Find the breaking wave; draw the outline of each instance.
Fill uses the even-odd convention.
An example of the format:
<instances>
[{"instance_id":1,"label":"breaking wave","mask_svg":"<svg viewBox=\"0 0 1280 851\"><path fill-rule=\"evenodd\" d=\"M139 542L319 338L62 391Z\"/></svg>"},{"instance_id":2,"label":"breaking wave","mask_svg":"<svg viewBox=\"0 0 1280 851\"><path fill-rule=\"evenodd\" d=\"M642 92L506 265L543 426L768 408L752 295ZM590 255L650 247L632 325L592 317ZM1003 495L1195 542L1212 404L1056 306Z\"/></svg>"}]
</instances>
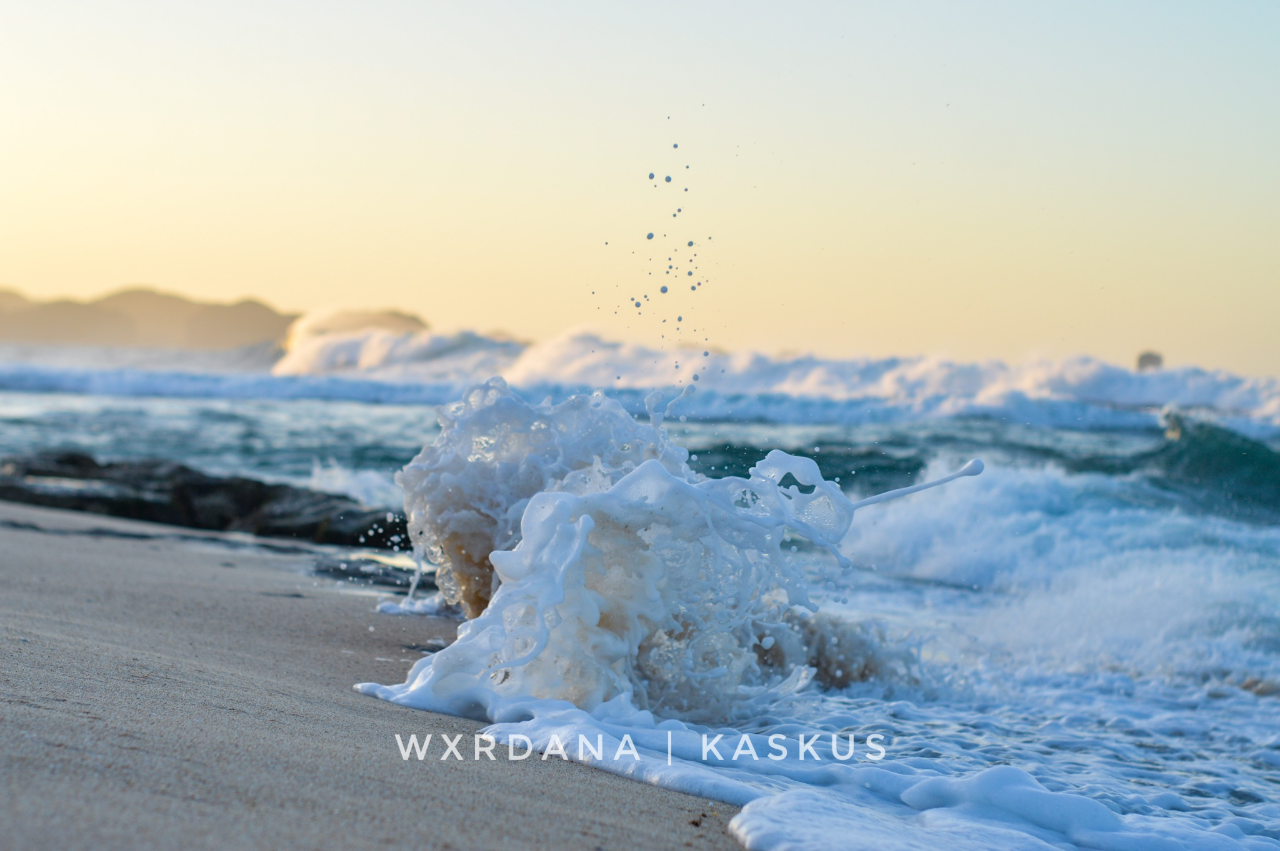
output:
<instances>
[{"instance_id":1,"label":"breaking wave","mask_svg":"<svg viewBox=\"0 0 1280 851\"><path fill-rule=\"evenodd\" d=\"M643 413L645 396L654 389L695 385L701 391L681 411L691 419L788 423L888 423L952 417L986 417L1011 422L1062 428L1138 428L1155 426L1162 410L1171 407L1209 417L1240 433L1263 440L1280 432L1280 379L1244 377L1192 367L1138 373L1088 357L1013 365L995 361L965 364L935 358L827 359L812 356L772 357L756 353L657 349L609 341L585 332L531 345L471 333L399 332L378 328L305 336L275 361L270 372L226 368L226 363L261 363L261 352L238 359L224 353L206 369L188 357L177 372L162 358L100 360L94 357L9 359L0 369L0 389L113 395L350 400L373 403L440 404L459 397L467 387L496 373L531 398L563 399L596 388L605 388L634 414Z\"/></svg>"},{"instance_id":2,"label":"breaking wave","mask_svg":"<svg viewBox=\"0 0 1280 851\"><path fill-rule=\"evenodd\" d=\"M1280 827L1268 798L1276 764L1280 682L1280 534L1274 526L1182 512L1146 497L1210 473L1228 481L1256 479L1252 498L1263 503L1272 454L1241 464L1226 459L1271 449L1222 430L1170 416L1165 443L1114 457L1065 453L1035 469L1001 465L973 482L861 512L880 498L851 502L813 460L774 450L745 469L745 447L727 442L718 457L732 474L713 480L690 469L691 453L671 441L655 394L646 426L602 393L530 406L495 379L441 411L442 433L398 476L417 553L436 563L443 595L470 615L453 645L415 664L403 685L358 685L359 691L401 704L481 718L500 742L521 737L539 749L663 786L745 805L730 827L749 849L843 848L852 833L882 848L1275 848ZM604 742L603 756L571 747L580 737ZM796 748L795 736L810 736L811 751ZM890 757L874 754L878 735ZM926 471L944 472L941 456Z\"/></svg>"}]
</instances>

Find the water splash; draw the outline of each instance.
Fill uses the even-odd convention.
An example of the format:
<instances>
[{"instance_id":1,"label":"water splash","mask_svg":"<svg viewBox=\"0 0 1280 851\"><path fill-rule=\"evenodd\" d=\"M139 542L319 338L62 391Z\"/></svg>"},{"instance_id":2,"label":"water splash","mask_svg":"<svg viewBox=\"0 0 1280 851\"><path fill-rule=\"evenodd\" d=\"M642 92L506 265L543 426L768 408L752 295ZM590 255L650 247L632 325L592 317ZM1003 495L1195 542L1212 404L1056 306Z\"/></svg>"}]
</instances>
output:
<instances>
[{"instance_id":1,"label":"water splash","mask_svg":"<svg viewBox=\"0 0 1280 851\"><path fill-rule=\"evenodd\" d=\"M976 460L949 477L852 503L812 460L773 450L744 476L709 480L688 468L688 452L672 444L662 424L672 405L692 393L689 387L666 408L661 391L645 398L651 424L638 424L619 403L600 394L529 406L495 378L440 413L442 434L396 478L406 492L406 513L415 550L437 564L437 582L448 602L460 604L472 619L456 643L413 672L408 683L379 693L401 702L494 719L503 704L518 699L563 700L589 712L610 702L687 720L726 720L777 688L791 689L814 661L813 622L796 611L814 611L799 564L782 545L790 533L825 549L846 570L850 562L837 550L858 508L924 490L983 470ZM856 665L833 650L829 667L841 676Z\"/></svg>"}]
</instances>

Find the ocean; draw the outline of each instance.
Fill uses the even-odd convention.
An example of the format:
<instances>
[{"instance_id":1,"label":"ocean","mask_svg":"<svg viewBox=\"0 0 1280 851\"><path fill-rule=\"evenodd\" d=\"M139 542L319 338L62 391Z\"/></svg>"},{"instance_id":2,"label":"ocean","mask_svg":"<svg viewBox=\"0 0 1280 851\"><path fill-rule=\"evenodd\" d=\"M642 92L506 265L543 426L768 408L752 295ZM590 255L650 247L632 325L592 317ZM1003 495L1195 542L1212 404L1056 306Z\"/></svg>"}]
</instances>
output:
<instances>
[{"instance_id":1,"label":"ocean","mask_svg":"<svg viewBox=\"0 0 1280 851\"><path fill-rule=\"evenodd\" d=\"M603 736L604 757L569 746L567 756L645 781L744 805L731 829L748 848L1280 848L1280 382L1194 368L1136 372L1088 358L1017 365L918 358L842 360L634 347L580 332L532 346L475 335L366 333L283 354L268 349L211 355L31 348L0 350L0 455L73 448L103 459L166 457L210 473L237 474L348 494L372 506L403 507L409 486L411 524L440 531L442 449L418 459L418 473L394 477L428 445L466 438L468 451L450 456L472 489L515 511L496 525L503 583L453 647L418 662L405 683L360 686L383 699L484 718L499 741L525 735L537 747ZM554 462L507 469L495 445L536 428L553 430ZM944 476L979 457L983 473L886 503L851 508L859 499ZM509 391L466 396L492 374L506 377ZM516 468L534 475L533 496L512 491ZM645 398L655 413L670 405L661 431L652 427ZM610 758L627 736L638 757ZM770 761L771 735L786 753ZM719 759L703 746L719 734Z\"/></svg>"}]
</instances>

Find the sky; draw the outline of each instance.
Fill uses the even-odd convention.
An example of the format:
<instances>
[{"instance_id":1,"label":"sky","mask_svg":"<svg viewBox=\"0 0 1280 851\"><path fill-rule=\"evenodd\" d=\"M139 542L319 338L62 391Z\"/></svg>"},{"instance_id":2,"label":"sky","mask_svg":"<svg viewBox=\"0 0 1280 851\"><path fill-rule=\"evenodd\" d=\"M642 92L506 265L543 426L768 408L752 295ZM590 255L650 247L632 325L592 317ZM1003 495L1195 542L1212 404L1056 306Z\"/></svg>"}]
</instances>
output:
<instances>
[{"instance_id":1,"label":"sky","mask_svg":"<svg viewBox=\"0 0 1280 851\"><path fill-rule=\"evenodd\" d=\"M219 302L252 296L292 312L329 307L396 308L417 312L437 330L468 328L543 340L579 327L658 346L694 338L727 349L865 356L930 354L965 360L1091 355L1129 365L1141 349L1162 351L1168 364L1194 364L1252 375L1280 375L1280 4L1270 3L480 3L370 2L46 3L0 4L0 284L38 298L89 297L136 283Z\"/></svg>"}]
</instances>

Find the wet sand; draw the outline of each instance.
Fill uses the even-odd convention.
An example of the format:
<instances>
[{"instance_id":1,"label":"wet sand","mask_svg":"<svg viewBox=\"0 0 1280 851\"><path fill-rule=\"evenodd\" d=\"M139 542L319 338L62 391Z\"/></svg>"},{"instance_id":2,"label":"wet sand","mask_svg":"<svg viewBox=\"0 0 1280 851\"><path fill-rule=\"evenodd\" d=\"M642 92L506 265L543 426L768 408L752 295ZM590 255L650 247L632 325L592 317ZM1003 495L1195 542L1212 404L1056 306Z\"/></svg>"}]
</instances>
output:
<instances>
[{"instance_id":1,"label":"wet sand","mask_svg":"<svg viewBox=\"0 0 1280 851\"><path fill-rule=\"evenodd\" d=\"M662 790L560 760L440 762L435 744L427 761L402 760L394 734L465 734L463 753L481 724L398 707L353 693L353 682L400 682L421 646L452 637L456 624L445 619L375 615L375 597L343 592L305 573L310 555L245 537L213 534L0 502L0 848L542 848L585 849L738 848L724 830L736 807Z\"/></svg>"}]
</instances>

